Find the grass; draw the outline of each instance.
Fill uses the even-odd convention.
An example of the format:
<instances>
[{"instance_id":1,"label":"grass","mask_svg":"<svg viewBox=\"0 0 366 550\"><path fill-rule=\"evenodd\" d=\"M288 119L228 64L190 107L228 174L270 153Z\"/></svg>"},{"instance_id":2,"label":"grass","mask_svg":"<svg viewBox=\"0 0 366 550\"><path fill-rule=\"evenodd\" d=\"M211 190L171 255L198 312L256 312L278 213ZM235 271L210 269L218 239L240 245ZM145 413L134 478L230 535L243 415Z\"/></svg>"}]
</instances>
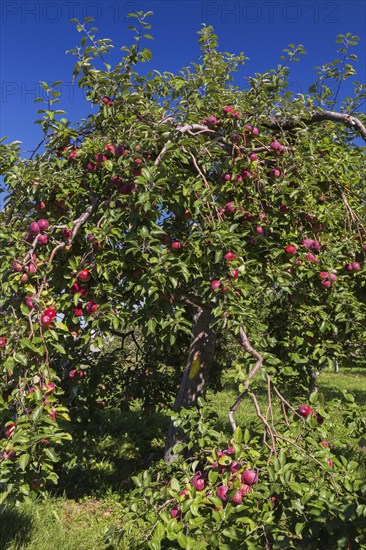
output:
<instances>
[{"instance_id":1,"label":"grass","mask_svg":"<svg viewBox=\"0 0 366 550\"><path fill-rule=\"evenodd\" d=\"M128 498L131 476L145 469L148 464L162 457L168 420L167 416L160 413L145 416L136 410L128 413L114 412L102 414L100 423L93 425L80 443L78 459L74 465L61 473L61 482L58 491L43 501L38 501L31 505L21 505L15 509L9 509L0 514L0 550L123 550L132 549L131 544L123 541L117 546L105 545L105 534L111 526L119 525L123 518L124 501ZM366 369L352 369L338 373L324 372L319 379L319 389L324 395L326 400L339 396L341 391L351 391L355 396L356 402L362 405L366 402ZM230 433L227 412L237 396L235 389L229 385L223 391L209 396L219 417L219 428ZM252 426L257 420L251 399L247 397L243 401L236 415L237 423L242 426ZM350 452L365 462L366 447L353 447ZM266 391L265 385L258 384L259 403L264 404ZM344 426L338 425L334 436L344 435Z\"/></svg>"},{"instance_id":2,"label":"grass","mask_svg":"<svg viewBox=\"0 0 366 550\"><path fill-rule=\"evenodd\" d=\"M55 549L70 550L97 550L105 548L104 536L110 525L118 523L122 514L122 505L114 498L97 500L92 497L79 502L55 497L42 502L38 502L31 506L23 505L16 510L9 510L2 514L1 521L0 548L8 550L51 550Z\"/></svg>"}]
</instances>

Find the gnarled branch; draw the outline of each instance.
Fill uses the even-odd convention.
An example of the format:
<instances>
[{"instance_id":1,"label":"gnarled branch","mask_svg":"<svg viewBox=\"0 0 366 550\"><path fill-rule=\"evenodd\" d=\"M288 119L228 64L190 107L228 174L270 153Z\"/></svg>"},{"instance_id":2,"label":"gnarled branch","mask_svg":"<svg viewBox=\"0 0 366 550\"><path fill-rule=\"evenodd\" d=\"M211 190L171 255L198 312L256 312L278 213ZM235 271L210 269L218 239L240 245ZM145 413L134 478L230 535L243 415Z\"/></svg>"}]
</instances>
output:
<instances>
[{"instance_id":1,"label":"gnarled branch","mask_svg":"<svg viewBox=\"0 0 366 550\"><path fill-rule=\"evenodd\" d=\"M366 128L360 119L347 113L341 113L334 111L319 110L310 114L309 118L303 117L295 117L288 119L284 119L273 117L271 117L271 124L262 124L267 127L283 130L287 130L295 128L301 124L313 124L324 121L331 121L340 123L356 131L363 139L366 143Z\"/></svg>"}]
</instances>

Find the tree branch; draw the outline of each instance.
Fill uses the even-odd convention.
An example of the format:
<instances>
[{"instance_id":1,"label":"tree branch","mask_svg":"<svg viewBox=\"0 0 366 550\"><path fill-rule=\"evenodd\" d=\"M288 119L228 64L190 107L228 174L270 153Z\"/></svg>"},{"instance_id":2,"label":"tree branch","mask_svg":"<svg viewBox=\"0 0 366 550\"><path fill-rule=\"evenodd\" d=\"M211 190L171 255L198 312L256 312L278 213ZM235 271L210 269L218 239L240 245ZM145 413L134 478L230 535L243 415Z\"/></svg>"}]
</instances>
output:
<instances>
[{"instance_id":1,"label":"tree branch","mask_svg":"<svg viewBox=\"0 0 366 550\"><path fill-rule=\"evenodd\" d=\"M233 405L230 410L228 415L229 419L233 432L235 431L236 427L236 423L234 419L234 414L238 408L243 398L248 391L249 386L250 382L254 377L257 373L263 363L263 359L261 355L253 348L249 342L248 338L242 327L240 327L240 331L237 337L242 346L246 352L250 354L257 359L254 367L250 372L247 380L244 385L244 391L238 397Z\"/></svg>"},{"instance_id":2,"label":"tree branch","mask_svg":"<svg viewBox=\"0 0 366 550\"><path fill-rule=\"evenodd\" d=\"M284 130L288 130L297 127L302 123L309 124L313 124L324 121L331 121L341 123L357 132L363 139L366 143L366 128L360 119L347 113L341 113L333 111L318 111L311 114L309 118L300 117L294 117L291 119L284 119L273 117L271 117L271 124L262 124L267 127Z\"/></svg>"}]
</instances>

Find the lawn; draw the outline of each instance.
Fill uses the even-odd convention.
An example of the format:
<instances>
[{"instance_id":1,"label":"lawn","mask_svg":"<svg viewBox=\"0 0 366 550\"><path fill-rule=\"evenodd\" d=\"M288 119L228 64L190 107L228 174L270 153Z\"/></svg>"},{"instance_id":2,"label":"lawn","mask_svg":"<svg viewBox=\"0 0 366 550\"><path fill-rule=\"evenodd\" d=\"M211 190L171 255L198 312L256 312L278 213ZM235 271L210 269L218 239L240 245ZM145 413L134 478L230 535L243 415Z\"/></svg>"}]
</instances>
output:
<instances>
[{"instance_id":1,"label":"lawn","mask_svg":"<svg viewBox=\"0 0 366 550\"><path fill-rule=\"evenodd\" d=\"M130 477L146 468L151 461L158 460L162 455L168 418L160 413L144 416L136 409L126 414L116 411L101 416L101 423L91 428L81 444L78 460L68 469L62 472L60 487L45 500L29 505L22 505L14 510L8 510L0 514L0 550L55 550L103 550L138 548L138 541L121 543L117 546L105 545L105 534L112 525L119 525L123 519L123 509L131 486L129 481ZM366 370L352 369L338 373L324 372L319 379L319 388L326 400L337 396L342 391L349 391L353 393L358 404L366 403ZM220 428L230 433L227 412L237 396L234 389L228 386L222 392L208 396L219 416ZM250 398L245 398L236 416L238 425L245 426L258 422ZM366 447L353 447L351 452L357 455L360 463L365 464ZM264 403L266 387L259 386L259 403ZM337 426L338 434L342 434L343 426Z\"/></svg>"}]
</instances>

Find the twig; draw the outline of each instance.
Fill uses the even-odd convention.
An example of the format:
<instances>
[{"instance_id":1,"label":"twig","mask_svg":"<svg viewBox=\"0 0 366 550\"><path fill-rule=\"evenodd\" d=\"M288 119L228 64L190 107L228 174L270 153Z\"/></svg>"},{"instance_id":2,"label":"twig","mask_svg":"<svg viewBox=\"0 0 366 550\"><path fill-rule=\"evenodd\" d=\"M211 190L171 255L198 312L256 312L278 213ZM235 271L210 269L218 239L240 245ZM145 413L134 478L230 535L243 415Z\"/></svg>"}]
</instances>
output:
<instances>
[{"instance_id":1,"label":"twig","mask_svg":"<svg viewBox=\"0 0 366 550\"><path fill-rule=\"evenodd\" d=\"M258 371L261 367L263 363L263 359L261 355L253 348L249 342L248 338L242 327L240 327L239 335L237 336L243 348L250 354L257 359L254 367L250 372L247 380L244 385L244 390L242 394L238 397L233 405L230 410L228 415L229 419L233 432L234 432L236 428L236 424L234 418L234 414L238 408L244 396L247 392L249 387L250 380L256 375Z\"/></svg>"},{"instance_id":2,"label":"twig","mask_svg":"<svg viewBox=\"0 0 366 550\"><path fill-rule=\"evenodd\" d=\"M171 140L168 140L165 144L164 146L158 155L154 162L154 166L156 166L160 163L161 159L165 153L168 147L168 146L171 142Z\"/></svg>"},{"instance_id":3,"label":"twig","mask_svg":"<svg viewBox=\"0 0 366 550\"><path fill-rule=\"evenodd\" d=\"M303 448L295 443L289 439L283 436L276 434L276 436L275 437L282 440L299 449L313 460L323 467L324 469L324 464L316 458L310 453L309 453Z\"/></svg>"},{"instance_id":4,"label":"twig","mask_svg":"<svg viewBox=\"0 0 366 550\"><path fill-rule=\"evenodd\" d=\"M248 392L248 393L252 399L256 410L257 415L261 420L269 434L272 442L272 447L269 447L265 440L264 442L270 450L271 452L270 451L269 461L273 453L276 457L277 456L275 440L275 437L277 437L274 433L271 427L266 419L262 414L257 400L256 397L253 392L249 391Z\"/></svg>"},{"instance_id":5,"label":"twig","mask_svg":"<svg viewBox=\"0 0 366 550\"><path fill-rule=\"evenodd\" d=\"M273 385L273 389L280 399L282 403L286 404L296 415L302 418L301 415L299 415L297 411L282 395L276 387L277 386Z\"/></svg>"}]
</instances>

